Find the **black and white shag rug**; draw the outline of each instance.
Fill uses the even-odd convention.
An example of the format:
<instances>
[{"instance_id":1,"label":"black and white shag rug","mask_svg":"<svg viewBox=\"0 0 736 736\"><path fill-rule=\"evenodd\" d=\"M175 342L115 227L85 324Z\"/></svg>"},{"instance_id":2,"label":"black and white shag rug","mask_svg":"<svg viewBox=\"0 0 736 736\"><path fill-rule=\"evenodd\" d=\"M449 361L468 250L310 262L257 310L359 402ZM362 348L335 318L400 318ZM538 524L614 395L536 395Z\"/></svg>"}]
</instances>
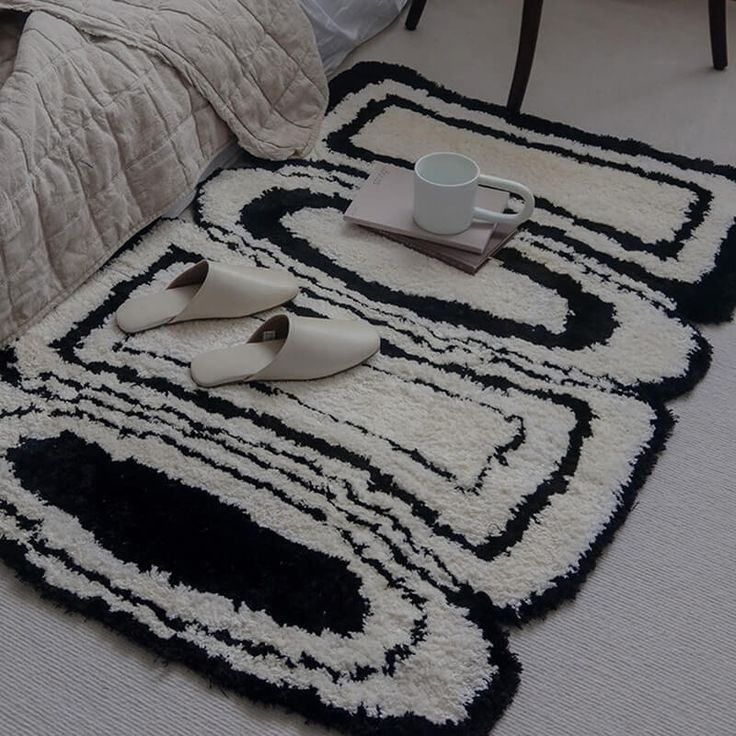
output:
<instances>
[{"instance_id":1,"label":"black and white shag rug","mask_svg":"<svg viewBox=\"0 0 736 736\"><path fill-rule=\"evenodd\" d=\"M0 355L0 531L2 557L44 593L256 700L283 706L354 734L486 734L515 694L521 670L508 645L506 628L543 614L573 595L633 503L673 424L665 401L692 388L708 367L709 347L691 321L724 321L735 306L735 169L659 152L639 143L602 137L531 117L508 118L503 109L442 90L406 68L368 62L337 78L321 144L309 160L278 164L259 162L217 174L200 189L194 221L163 221L128 246L62 306ZM167 281L185 264L203 257L290 269L303 286L290 311L304 315L357 317L371 321L382 333L383 352L356 370L317 382L234 385L204 392L189 380L187 362L203 349L241 342L263 318L177 325L127 337L114 326L114 310L132 293ZM465 151L486 171L527 182L539 196L535 217L475 278L341 221L351 195L376 160L406 165L433 149Z\"/></svg>"}]
</instances>

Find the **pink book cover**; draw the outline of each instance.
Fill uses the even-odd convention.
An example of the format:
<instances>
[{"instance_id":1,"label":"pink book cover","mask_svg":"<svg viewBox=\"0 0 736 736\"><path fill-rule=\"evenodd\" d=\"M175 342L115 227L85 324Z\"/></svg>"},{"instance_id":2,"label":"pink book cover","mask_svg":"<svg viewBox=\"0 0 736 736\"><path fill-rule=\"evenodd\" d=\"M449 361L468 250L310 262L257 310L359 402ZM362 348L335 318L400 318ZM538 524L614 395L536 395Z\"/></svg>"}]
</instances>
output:
<instances>
[{"instance_id":1,"label":"pink book cover","mask_svg":"<svg viewBox=\"0 0 736 736\"><path fill-rule=\"evenodd\" d=\"M346 221L370 228L455 249L459 249L482 256L486 251L496 226L494 223L476 221L464 232L454 235L438 235L422 229L413 221L413 170L379 162L372 170L366 181L357 193L344 215ZM508 201L508 193L488 188L479 188L477 206L496 211L503 211Z\"/></svg>"}]
</instances>

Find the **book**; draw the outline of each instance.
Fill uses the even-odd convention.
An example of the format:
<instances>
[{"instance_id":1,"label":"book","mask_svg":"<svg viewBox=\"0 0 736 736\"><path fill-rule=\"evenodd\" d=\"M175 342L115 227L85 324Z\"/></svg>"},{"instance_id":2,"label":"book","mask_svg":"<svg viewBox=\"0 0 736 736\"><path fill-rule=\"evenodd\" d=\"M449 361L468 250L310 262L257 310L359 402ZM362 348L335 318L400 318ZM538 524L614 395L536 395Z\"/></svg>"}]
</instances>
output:
<instances>
[{"instance_id":1,"label":"book","mask_svg":"<svg viewBox=\"0 0 736 736\"><path fill-rule=\"evenodd\" d=\"M373 169L344 214L346 221L384 232L430 242L444 247L457 249L480 255L485 253L496 227L495 223L475 220L467 230L455 235L439 235L420 228L413 220L413 199L414 171L389 164L379 163ZM507 192L483 187L478 187L478 207L502 212L505 208L509 197Z\"/></svg>"},{"instance_id":2,"label":"book","mask_svg":"<svg viewBox=\"0 0 736 736\"><path fill-rule=\"evenodd\" d=\"M428 256L436 258L467 273L474 274L496 253L507 243L516 232L517 228L499 224L495 229L483 253L475 253L433 243L403 235L382 231L384 236Z\"/></svg>"}]
</instances>

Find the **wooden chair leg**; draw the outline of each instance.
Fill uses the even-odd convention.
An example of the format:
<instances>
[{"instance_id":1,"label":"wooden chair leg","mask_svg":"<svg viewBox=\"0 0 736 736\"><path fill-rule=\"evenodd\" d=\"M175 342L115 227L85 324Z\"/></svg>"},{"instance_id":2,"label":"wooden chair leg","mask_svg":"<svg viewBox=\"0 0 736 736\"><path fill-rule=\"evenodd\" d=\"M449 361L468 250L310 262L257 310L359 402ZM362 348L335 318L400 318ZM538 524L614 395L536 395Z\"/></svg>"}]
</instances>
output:
<instances>
[{"instance_id":1,"label":"wooden chair leg","mask_svg":"<svg viewBox=\"0 0 736 736\"><path fill-rule=\"evenodd\" d=\"M412 31L416 29L426 4L426 0L412 0L405 24L406 29Z\"/></svg>"},{"instance_id":2,"label":"wooden chair leg","mask_svg":"<svg viewBox=\"0 0 736 736\"><path fill-rule=\"evenodd\" d=\"M515 113L519 112L524 98L534 58L543 5L543 0L524 0L519 44L515 69L507 103L509 111Z\"/></svg>"},{"instance_id":3,"label":"wooden chair leg","mask_svg":"<svg viewBox=\"0 0 736 736\"><path fill-rule=\"evenodd\" d=\"M709 0L709 16L710 32L712 56L714 68L718 70L724 70L728 64L727 51L726 18L726 0Z\"/></svg>"}]
</instances>

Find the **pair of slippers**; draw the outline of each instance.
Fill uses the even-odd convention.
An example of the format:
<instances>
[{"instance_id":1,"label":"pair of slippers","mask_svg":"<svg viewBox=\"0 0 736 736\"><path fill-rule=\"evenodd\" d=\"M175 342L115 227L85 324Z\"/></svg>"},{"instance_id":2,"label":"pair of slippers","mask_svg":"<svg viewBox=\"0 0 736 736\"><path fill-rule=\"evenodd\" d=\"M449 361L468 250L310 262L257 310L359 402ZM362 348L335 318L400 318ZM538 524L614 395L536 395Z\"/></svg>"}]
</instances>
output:
<instances>
[{"instance_id":1,"label":"pair of slippers","mask_svg":"<svg viewBox=\"0 0 736 736\"><path fill-rule=\"evenodd\" d=\"M210 387L233 382L271 380L306 380L325 377L348 369L361 363L380 349L380 336L370 324L360 321L310 318L279 314L265 321L244 344L202 353L194 358L190 366L192 378L201 386ZM159 326L199 319L243 317L281 305L295 297L299 288L296 280L285 271L218 263L203 260L180 274L164 291L130 298L116 312L117 325L126 333L135 333Z\"/></svg>"}]
</instances>

